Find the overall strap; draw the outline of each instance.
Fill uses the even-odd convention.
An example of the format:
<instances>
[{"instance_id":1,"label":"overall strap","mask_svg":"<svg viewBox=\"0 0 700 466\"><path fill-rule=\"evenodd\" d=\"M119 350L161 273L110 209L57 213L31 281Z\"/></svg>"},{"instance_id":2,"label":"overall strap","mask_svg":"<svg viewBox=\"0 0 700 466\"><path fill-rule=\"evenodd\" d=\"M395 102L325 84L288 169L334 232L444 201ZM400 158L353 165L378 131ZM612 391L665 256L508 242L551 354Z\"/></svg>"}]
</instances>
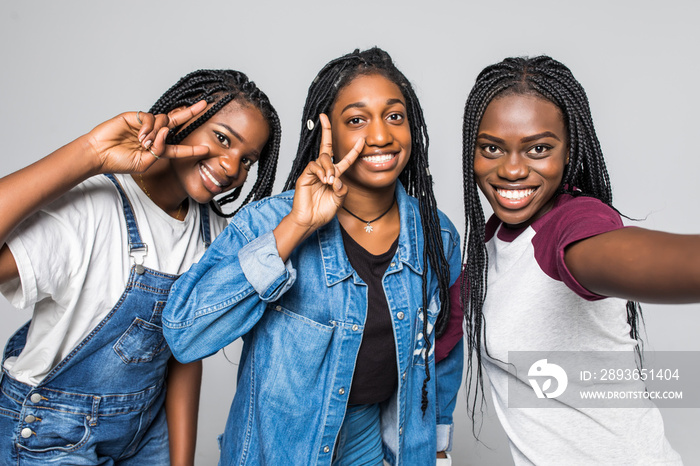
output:
<instances>
[{"instance_id":1,"label":"overall strap","mask_svg":"<svg viewBox=\"0 0 700 466\"><path fill-rule=\"evenodd\" d=\"M208 204L199 204L200 212L200 227L201 233L205 247L206 248L210 247L211 241L210 225L209 216L209 209Z\"/></svg>"},{"instance_id":2,"label":"overall strap","mask_svg":"<svg viewBox=\"0 0 700 466\"><path fill-rule=\"evenodd\" d=\"M141 239L136 219L130 202L118 180L111 174L104 174L115 186L121 197L123 209L128 231L130 256L133 258L137 268L137 272L142 273L144 258L147 254L147 246Z\"/></svg>"}]
</instances>

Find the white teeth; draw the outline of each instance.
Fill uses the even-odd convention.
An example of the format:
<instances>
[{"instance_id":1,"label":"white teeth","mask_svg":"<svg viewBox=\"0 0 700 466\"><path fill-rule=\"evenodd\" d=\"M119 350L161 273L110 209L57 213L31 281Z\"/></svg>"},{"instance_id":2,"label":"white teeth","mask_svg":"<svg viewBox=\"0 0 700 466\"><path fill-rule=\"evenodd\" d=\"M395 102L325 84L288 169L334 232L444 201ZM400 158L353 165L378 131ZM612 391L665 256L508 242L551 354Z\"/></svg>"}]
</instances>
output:
<instances>
[{"instance_id":1,"label":"white teeth","mask_svg":"<svg viewBox=\"0 0 700 466\"><path fill-rule=\"evenodd\" d=\"M497 189L497 191L500 196L510 200L520 200L525 198L532 194L536 190L531 188L529 189L510 190L502 189Z\"/></svg>"},{"instance_id":2,"label":"white teeth","mask_svg":"<svg viewBox=\"0 0 700 466\"><path fill-rule=\"evenodd\" d=\"M213 176L206 167L200 165L200 170L218 187L223 187Z\"/></svg>"},{"instance_id":3,"label":"white teeth","mask_svg":"<svg viewBox=\"0 0 700 466\"><path fill-rule=\"evenodd\" d=\"M372 163L382 163L390 161L394 156L393 154L384 154L380 155L373 155L361 157L365 160Z\"/></svg>"}]
</instances>

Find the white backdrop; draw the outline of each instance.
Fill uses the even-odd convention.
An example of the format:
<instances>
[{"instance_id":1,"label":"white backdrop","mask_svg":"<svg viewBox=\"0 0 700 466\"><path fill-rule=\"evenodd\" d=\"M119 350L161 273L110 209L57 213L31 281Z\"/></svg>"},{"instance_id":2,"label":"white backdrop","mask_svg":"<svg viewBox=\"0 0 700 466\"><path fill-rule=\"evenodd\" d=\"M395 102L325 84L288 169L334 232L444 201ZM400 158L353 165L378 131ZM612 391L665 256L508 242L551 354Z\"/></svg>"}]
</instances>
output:
<instances>
[{"instance_id":1,"label":"white backdrop","mask_svg":"<svg viewBox=\"0 0 700 466\"><path fill-rule=\"evenodd\" d=\"M461 186L461 123L464 101L480 69L507 56L548 54L568 65L587 90L601 143L606 154L617 207L630 217L647 218L639 226L678 232L700 232L697 189L700 166L700 85L700 29L697 25L700 6L691 0L666 2L597 0L581 2L503 0L498 2L436 1L431 2L363 0L351 2L192 1L172 0L101 2L78 0L51 2L3 0L0 6L0 137L6 146L0 153L0 176L23 167L122 111L146 109L179 77L197 68L234 68L246 72L269 96L282 118L283 141L276 192L281 189L296 149L300 116L309 82L327 61L355 49L377 45L387 50L414 84L425 111L431 140L431 159L438 203L462 231L464 226ZM220 353L206 360L199 430L198 465L214 465L218 457L216 437L221 432L235 388L236 367ZM645 306L648 350L700 350L700 306ZM506 439L491 409L485 415L479 443L473 439L462 393L456 413L454 465L512 465ZM663 411L668 439L689 464L700 464L700 409L667 409ZM14 309L0 296L1 342L30 317L28 312ZM238 361L238 342L225 351L230 361Z\"/></svg>"}]
</instances>

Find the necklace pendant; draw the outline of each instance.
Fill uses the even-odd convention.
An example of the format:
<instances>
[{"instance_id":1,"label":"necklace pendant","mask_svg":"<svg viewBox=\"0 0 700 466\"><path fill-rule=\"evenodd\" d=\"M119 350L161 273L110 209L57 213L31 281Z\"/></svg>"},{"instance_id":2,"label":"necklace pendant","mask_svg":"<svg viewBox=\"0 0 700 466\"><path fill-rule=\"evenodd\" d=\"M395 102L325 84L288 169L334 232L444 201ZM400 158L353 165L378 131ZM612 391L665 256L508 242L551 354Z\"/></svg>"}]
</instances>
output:
<instances>
[{"instance_id":1,"label":"necklace pendant","mask_svg":"<svg viewBox=\"0 0 700 466\"><path fill-rule=\"evenodd\" d=\"M371 226L369 222L368 222L364 229L367 233L371 233L373 231L373 227Z\"/></svg>"}]
</instances>

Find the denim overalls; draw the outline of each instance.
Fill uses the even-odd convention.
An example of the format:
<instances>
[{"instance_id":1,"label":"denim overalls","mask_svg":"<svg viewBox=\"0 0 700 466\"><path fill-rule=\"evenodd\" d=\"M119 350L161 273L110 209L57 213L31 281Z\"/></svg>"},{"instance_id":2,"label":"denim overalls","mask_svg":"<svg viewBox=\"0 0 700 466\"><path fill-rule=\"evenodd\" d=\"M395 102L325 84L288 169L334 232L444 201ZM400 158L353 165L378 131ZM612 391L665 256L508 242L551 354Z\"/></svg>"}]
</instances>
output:
<instances>
[{"instance_id":1,"label":"denim overalls","mask_svg":"<svg viewBox=\"0 0 700 466\"><path fill-rule=\"evenodd\" d=\"M171 286L178 277L145 268L142 264L148 249L141 239L131 203L114 176L106 175L115 185L121 197L128 230L130 255L133 261L126 289L114 307L92 332L35 387L16 381L2 370L0 386L0 465L25 465L70 464L169 465L168 435L164 409L166 368L171 352L162 334L161 314ZM25 345L29 322L7 342L3 360L19 354ZM207 205L200 205L201 233L207 247L210 242L209 212Z\"/></svg>"}]
</instances>

